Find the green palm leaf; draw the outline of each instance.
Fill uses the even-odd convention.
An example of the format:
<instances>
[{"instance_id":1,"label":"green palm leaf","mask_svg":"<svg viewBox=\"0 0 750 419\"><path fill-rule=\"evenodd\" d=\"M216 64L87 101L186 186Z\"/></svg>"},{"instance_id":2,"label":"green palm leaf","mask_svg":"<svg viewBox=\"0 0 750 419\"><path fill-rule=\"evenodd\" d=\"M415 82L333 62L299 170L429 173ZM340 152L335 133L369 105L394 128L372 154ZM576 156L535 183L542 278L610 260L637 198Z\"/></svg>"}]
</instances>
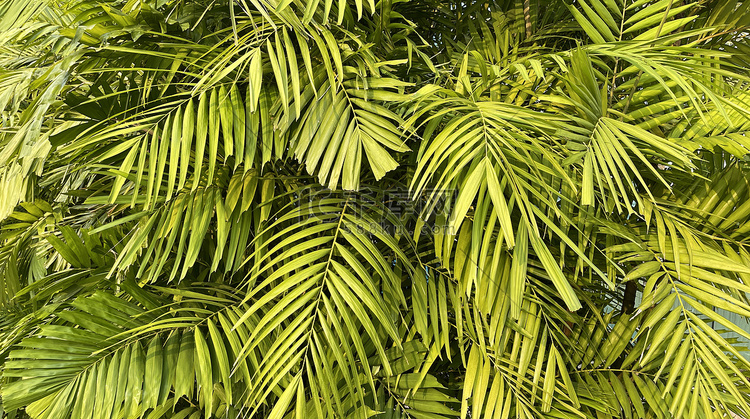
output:
<instances>
[{"instance_id":1,"label":"green palm leaf","mask_svg":"<svg viewBox=\"0 0 750 419\"><path fill-rule=\"evenodd\" d=\"M750 306L750 186L748 179L749 3L732 1L691 2L627 0L445 2L384 0L4 1L0 7L0 418L153 418L587 418L748 417L750 390L748 353Z\"/></svg>"}]
</instances>

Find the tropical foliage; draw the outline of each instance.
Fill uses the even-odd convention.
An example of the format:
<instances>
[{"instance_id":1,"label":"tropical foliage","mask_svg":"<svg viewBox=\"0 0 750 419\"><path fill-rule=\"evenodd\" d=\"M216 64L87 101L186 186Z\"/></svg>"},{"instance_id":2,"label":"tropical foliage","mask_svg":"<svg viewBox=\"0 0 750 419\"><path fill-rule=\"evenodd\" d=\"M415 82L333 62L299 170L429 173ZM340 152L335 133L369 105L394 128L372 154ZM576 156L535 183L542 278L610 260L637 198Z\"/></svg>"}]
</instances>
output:
<instances>
[{"instance_id":1,"label":"tropical foliage","mask_svg":"<svg viewBox=\"0 0 750 419\"><path fill-rule=\"evenodd\" d=\"M750 307L750 138L750 2L723 0L491 0L487 2L391 0L3 0L0 9L0 416L11 418L541 418L697 418L750 417L750 363L744 350Z\"/></svg>"}]
</instances>

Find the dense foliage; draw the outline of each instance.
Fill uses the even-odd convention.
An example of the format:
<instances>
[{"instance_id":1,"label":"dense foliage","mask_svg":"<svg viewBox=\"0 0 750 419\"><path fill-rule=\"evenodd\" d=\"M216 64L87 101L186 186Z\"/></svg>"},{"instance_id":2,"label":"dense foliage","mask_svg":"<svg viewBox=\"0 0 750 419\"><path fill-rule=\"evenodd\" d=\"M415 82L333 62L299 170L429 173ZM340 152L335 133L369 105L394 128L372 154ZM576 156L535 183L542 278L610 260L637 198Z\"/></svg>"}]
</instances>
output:
<instances>
[{"instance_id":1,"label":"dense foliage","mask_svg":"<svg viewBox=\"0 0 750 419\"><path fill-rule=\"evenodd\" d=\"M2 0L0 8L0 416L11 418L506 418L575 417L585 418L750 417L750 364L743 351L750 308L750 165L750 41L750 2L723 0L583 0L455 2L388 0Z\"/></svg>"}]
</instances>

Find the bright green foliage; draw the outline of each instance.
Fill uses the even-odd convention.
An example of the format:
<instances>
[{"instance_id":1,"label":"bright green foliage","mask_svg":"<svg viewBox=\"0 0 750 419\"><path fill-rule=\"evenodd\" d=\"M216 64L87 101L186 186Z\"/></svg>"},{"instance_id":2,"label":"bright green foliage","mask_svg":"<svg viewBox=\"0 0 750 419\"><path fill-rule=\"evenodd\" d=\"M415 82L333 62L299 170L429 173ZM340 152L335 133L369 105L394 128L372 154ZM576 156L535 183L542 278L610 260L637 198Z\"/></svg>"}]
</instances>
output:
<instances>
[{"instance_id":1,"label":"bright green foliage","mask_svg":"<svg viewBox=\"0 0 750 419\"><path fill-rule=\"evenodd\" d=\"M703 418L750 417L750 363L743 345L750 341L750 162L750 2L723 0L492 0L488 2L392 0L2 0L0 12L0 417L21 419L233 418Z\"/></svg>"}]
</instances>

